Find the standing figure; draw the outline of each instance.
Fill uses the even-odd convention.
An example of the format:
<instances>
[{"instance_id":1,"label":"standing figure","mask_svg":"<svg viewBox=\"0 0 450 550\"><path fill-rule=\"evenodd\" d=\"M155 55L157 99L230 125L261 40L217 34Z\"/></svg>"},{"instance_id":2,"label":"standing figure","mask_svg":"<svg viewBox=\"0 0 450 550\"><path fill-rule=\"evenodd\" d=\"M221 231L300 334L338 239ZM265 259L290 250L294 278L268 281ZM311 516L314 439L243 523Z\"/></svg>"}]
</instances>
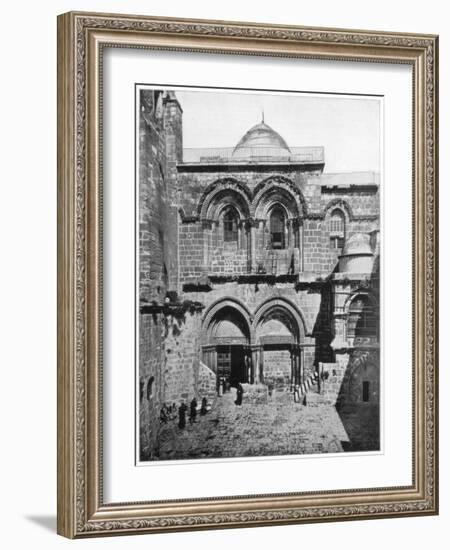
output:
<instances>
[{"instance_id":1,"label":"standing figure","mask_svg":"<svg viewBox=\"0 0 450 550\"><path fill-rule=\"evenodd\" d=\"M242 404L243 388L241 383L239 382L237 385L237 397L235 403L236 405L240 405Z\"/></svg>"},{"instance_id":2,"label":"standing figure","mask_svg":"<svg viewBox=\"0 0 450 550\"><path fill-rule=\"evenodd\" d=\"M184 429L186 425L186 419L187 405L182 401L178 409L178 419L179 417L178 425L180 429Z\"/></svg>"},{"instance_id":3,"label":"standing figure","mask_svg":"<svg viewBox=\"0 0 450 550\"><path fill-rule=\"evenodd\" d=\"M167 423L167 422L169 418L169 410L166 404L164 403L160 411L160 421L163 423Z\"/></svg>"},{"instance_id":4,"label":"standing figure","mask_svg":"<svg viewBox=\"0 0 450 550\"><path fill-rule=\"evenodd\" d=\"M202 415L206 415L207 413L207 398L205 397L202 398L200 413Z\"/></svg>"},{"instance_id":5,"label":"standing figure","mask_svg":"<svg viewBox=\"0 0 450 550\"><path fill-rule=\"evenodd\" d=\"M197 409L197 401L195 397L194 397L191 402L190 407L190 416L189 420L192 425L195 421L196 423Z\"/></svg>"}]
</instances>

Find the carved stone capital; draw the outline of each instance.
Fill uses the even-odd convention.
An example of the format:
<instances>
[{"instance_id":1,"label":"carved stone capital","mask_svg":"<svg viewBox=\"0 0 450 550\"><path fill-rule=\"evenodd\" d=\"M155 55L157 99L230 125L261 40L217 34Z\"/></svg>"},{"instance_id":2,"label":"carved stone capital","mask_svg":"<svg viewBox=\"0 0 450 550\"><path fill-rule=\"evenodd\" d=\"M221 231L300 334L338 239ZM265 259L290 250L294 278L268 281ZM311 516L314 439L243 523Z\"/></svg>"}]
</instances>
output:
<instances>
[{"instance_id":1,"label":"carved stone capital","mask_svg":"<svg viewBox=\"0 0 450 550\"><path fill-rule=\"evenodd\" d=\"M201 221L203 230L204 229L211 230L213 227L215 222L213 221L215 220L207 219L202 219Z\"/></svg>"},{"instance_id":2,"label":"carved stone capital","mask_svg":"<svg viewBox=\"0 0 450 550\"><path fill-rule=\"evenodd\" d=\"M244 220L244 224L245 228L249 231L251 228L255 227L255 228L259 226L259 220L251 217Z\"/></svg>"}]
</instances>

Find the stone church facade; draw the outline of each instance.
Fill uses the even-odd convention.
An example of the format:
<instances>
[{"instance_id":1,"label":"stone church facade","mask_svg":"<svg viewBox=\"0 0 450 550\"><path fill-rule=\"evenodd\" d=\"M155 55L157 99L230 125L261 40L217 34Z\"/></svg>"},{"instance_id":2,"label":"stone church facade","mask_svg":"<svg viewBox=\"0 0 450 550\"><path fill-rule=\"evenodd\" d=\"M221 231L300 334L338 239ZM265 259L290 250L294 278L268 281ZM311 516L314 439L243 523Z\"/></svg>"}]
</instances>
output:
<instances>
[{"instance_id":1,"label":"stone church facade","mask_svg":"<svg viewBox=\"0 0 450 550\"><path fill-rule=\"evenodd\" d=\"M206 397L210 403L217 397L219 380L225 378L232 386L240 382L251 393L251 387L266 387L269 395L289 394L301 405L325 405L341 407L351 404L379 409L379 175L374 173L325 174L325 155L322 147L294 148L263 120L255 124L238 143L227 149L182 150L182 107L173 91L140 90L138 195L139 201L139 407L141 461L151 459L157 446L161 406Z\"/></svg>"}]
</instances>

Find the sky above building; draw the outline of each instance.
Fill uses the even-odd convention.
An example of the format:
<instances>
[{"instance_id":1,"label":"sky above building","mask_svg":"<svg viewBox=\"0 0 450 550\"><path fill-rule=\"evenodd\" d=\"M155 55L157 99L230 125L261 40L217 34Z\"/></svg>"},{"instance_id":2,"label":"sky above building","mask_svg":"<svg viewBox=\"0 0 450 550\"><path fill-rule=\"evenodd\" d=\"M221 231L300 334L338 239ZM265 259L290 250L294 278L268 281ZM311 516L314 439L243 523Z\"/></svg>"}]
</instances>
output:
<instances>
[{"instance_id":1,"label":"sky above building","mask_svg":"<svg viewBox=\"0 0 450 550\"><path fill-rule=\"evenodd\" d=\"M380 171L381 148L380 144L382 111L380 98L375 97L316 95L293 93L261 93L237 91L197 90L179 88L175 90L183 110L183 144L185 148L208 147L234 147L250 128L261 121L264 114L264 121L283 137L290 147L324 146L325 151L325 172L360 171Z\"/></svg>"}]
</instances>

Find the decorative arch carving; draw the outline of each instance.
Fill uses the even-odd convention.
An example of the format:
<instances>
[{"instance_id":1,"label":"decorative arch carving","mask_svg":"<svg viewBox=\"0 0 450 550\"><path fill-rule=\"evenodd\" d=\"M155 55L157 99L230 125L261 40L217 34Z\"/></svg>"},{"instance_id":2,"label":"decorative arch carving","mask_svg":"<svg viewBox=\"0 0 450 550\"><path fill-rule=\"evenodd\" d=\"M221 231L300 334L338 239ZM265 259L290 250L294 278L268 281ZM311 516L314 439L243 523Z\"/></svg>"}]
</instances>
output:
<instances>
[{"instance_id":1,"label":"decorative arch carving","mask_svg":"<svg viewBox=\"0 0 450 550\"><path fill-rule=\"evenodd\" d=\"M218 205L231 204L235 207L243 218L248 218L250 214L251 192L246 185L234 178L224 178L215 181L207 186L201 197L197 208L197 212L200 219L213 219L215 214L214 207ZM228 204L226 201L227 197L229 200Z\"/></svg>"},{"instance_id":2,"label":"decorative arch carving","mask_svg":"<svg viewBox=\"0 0 450 550\"><path fill-rule=\"evenodd\" d=\"M212 325L219 312L226 308L234 309L245 323L249 336L249 343L253 340L252 319L252 315L246 306L240 300L233 298L227 298L218 300L211 305L205 313L202 322L202 338L204 343L208 342Z\"/></svg>"},{"instance_id":3,"label":"decorative arch carving","mask_svg":"<svg viewBox=\"0 0 450 550\"><path fill-rule=\"evenodd\" d=\"M275 197L279 194L279 202L287 207L292 217L305 217L307 214L307 205L304 197L300 189L295 185L293 181L286 177L277 175L279 176L271 176L262 181L255 187L251 207L251 212L254 217L272 200L269 199L277 200Z\"/></svg>"},{"instance_id":4,"label":"decorative arch carving","mask_svg":"<svg viewBox=\"0 0 450 550\"><path fill-rule=\"evenodd\" d=\"M354 220L354 215L352 210L348 202L340 198L336 198L328 202L323 211L323 217L326 221L335 209L341 210L344 216L346 225L349 222Z\"/></svg>"},{"instance_id":5,"label":"decorative arch carving","mask_svg":"<svg viewBox=\"0 0 450 550\"><path fill-rule=\"evenodd\" d=\"M379 317L377 314L378 308L378 304L374 296L369 292L357 290L347 300L344 306L344 310L346 314L345 336L347 340L352 341L356 338L360 344L361 338L365 341L372 343L379 341L379 325L378 321ZM364 298L364 302L360 305L356 303L357 307L352 309L352 304L360 297Z\"/></svg>"},{"instance_id":6,"label":"decorative arch carving","mask_svg":"<svg viewBox=\"0 0 450 550\"><path fill-rule=\"evenodd\" d=\"M362 289L357 289L348 296L344 304L344 313L348 314L351 303L359 296L364 296L369 300L372 307L377 308L378 306L378 302L374 294L368 290Z\"/></svg>"},{"instance_id":7,"label":"decorative arch carving","mask_svg":"<svg viewBox=\"0 0 450 550\"><path fill-rule=\"evenodd\" d=\"M253 333L256 335L258 329L270 313L277 309L279 309L290 317L293 321L298 341L303 341L306 334L306 323L300 311L295 305L285 298L271 298L260 305L256 311L253 322Z\"/></svg>"}]
</instances>

